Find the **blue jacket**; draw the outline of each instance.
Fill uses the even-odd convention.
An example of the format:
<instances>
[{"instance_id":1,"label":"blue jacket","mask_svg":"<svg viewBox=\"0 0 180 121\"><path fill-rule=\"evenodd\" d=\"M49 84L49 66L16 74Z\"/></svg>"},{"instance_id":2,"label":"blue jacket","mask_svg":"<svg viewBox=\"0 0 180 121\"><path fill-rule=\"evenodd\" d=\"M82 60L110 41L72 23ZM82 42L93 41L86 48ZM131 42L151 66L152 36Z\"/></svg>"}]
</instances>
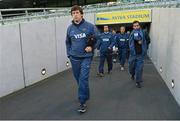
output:
<instances>
[{"instance_id":1,"label":"blue jacket","mask_svg":"<svg viewBox=\"0 0 180 121\"><path fill-rule=\"evenodd\" d=\"M139 30L133 30L130 35L129 39L129 43L130 55L134 55L132 56L136 55L135 45L135 41L142 41L141 49L142 51L141 55L144 56L146 53L147 49L147 45L145 37L145 35L142 29L137 29Z\"/></svg>"},{"instance_id":2,"label":"blue jacket","mask_svg":"<svg viewBox=\"0 0 180 121\"><path fill-rule=\"evenodd\" d=\"M112 51L112 47L115 45L114 36L112 33L108 32L107 33L103 32L105 33L101 33L98 38L98 40L96 46L97 49L100 50L100 53L104 53L108 52L108 48L110 48Z\"/></svg>"},{"instance_id":3,"label":"blue jacket","mask_svg":"<svg viewBox=\"0 0 180 121\"><path fill-rule=\"evenodd\" d=\"M128 47L128 38L129 38L128 34L124 33L125 34L117 34L116 41L116 47L118 47L120 49L127 49Z\"/></svg>"},{"instance_id":4,"label":"blue jacket","mask_svg":"<svg viewBox=\"0 0 180 121\"><path fill-rule=\"evenodd\" d=\"M66 38L66 42L67 56L70 57L68 56L79 57L91 57L93 56L93 52L88 52L88 54L85 50L86 46L87 48L88 37L94 35L92 36L97 36L98 32L95 26L92 24L88 22L83 19L79 24L75 24L72 20L72 24L68 27L67 32Z\"/></svg>"}]
</instances>

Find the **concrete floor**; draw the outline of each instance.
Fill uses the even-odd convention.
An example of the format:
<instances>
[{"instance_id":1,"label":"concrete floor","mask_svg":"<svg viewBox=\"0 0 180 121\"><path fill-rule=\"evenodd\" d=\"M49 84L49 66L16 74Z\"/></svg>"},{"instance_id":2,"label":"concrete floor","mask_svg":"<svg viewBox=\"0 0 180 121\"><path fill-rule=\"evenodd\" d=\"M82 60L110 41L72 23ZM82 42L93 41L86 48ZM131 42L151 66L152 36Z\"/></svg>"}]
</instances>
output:
<instances>
[{"instance_id":1,"label":"concrete floor","mask_svg":"<svg viewBox=\"0 0 180 121\"><path fill-rule=\"evenodd\" d=\"M180 119L180 108L173 97L166 85L158 73L153 65L150 60L146 60L145 63L143 78L144 82L143 84L143 88L140 89L135 87L135 83L130 78L127 69L127 64L124 71L120 71L119 63L114 64L113 72L109 76L106 72L105 77L101 78L96 76L98 65L98 60L97 58L92 62L90 77L89 81L90 85L90 91L91 97L87 104L88 106L88 111L84 114L80 114L75 111L78 105L77 94L77 87L76 83L73 78L71 70L66 71L53 76L38 83L7 96L0 99L0 119L14 119L18 120L23 119L29 120L34 119L47 119L51 120L56 119L117 119L134 119L138 120L142 119L151 120L159 119L163 120L172 119Z\"/></svg>"}]
</instances>

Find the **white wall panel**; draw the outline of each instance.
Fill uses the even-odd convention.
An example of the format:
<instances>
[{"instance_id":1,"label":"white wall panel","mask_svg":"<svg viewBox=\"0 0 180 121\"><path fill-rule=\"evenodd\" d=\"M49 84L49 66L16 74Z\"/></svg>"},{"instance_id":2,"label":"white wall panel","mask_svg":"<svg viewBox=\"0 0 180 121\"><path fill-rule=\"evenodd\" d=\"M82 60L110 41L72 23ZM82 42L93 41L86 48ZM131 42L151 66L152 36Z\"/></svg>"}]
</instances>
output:
<instances>
[{"instance_id":1,"label":"white wall panel","mask_svg":"<svg viewBox=\"0 0 180 121\"><path fill-rule=\"evenodd\" d=\"M180 18L180 9L169 9L169 17L167 18L170 18L169 23L169 38L167 52L167 59L166 57L167 63L166 62L167 68L167 79L165 79L166 82L170 88L170 89L173 94L175 98L179 103L180 105L180 67L180 50L179 52L180 44L180 22L179 24ZM171 82L173 79L175 83L175 86L172 90L171 86Z\"/></svg>"},{"instance_id":2,"label":"white wall panel","mask_svg":"<svg viewBox=\"0 0 180 121\"><path fill-rule=\"evenodd\" d=\"M151 41L150 52L149 54L155 66L165 82L177 101L180 105L180 67L180 55L179 51L180 45L180 22L179 24L180 18L180 9L175 8L173 9L165 8L167 9L153 9L152 12L152 22L150 30ZM171 83L172 85L172 80L174 80L175 84L175 88L172 88ZM160 67L162 67L162 72L159 71Z\"/></svg>"},{"instance_id":3,"label":"white wall panel","mask_svg":"<svg viewBox=\"0 0 180 121\"><path fill-rule=\"evenodd\" d=\"M150 48L149 53L150 51L150 57L151 57L153 62L154 62L155 65L157 65L157 50L158 52L157 47L157 43L159 36L159 31L158 27L159 21L159 9L153 9L152 12L152 22L150 30L150 35L151 41Z\"/></svg>"},{"instance_id":4,"label":"white wall panel","mask_svg":"<svg viewBox=\"0 0 180 121\"><path fill-rule=\"evenodd\" d=\"M0 29L0 97L4 96L8 94L18 90L24 88L23 69L22 65L21 46L20 40L19 25L17 24L18 25L1 26Z\"/></svg>"},{"instance_id":5,"label":"white wall panel","mask_svg":"<svg viewBox=\"0 0 180 121\"><path fill-rule=\"evenodd\" d=\"M58 18L55 20L56 26L56 32L57 48L57 58L58 72L64 71L65 70L71 67L71 66L66 67L68 66L66 66L66 62L69 62L70 65L69 59L67 58L66 49L65 41L66 39L66 34L68 26L71 24L71 18L72 20L71 16L65 16L63 17Z\"/></svg>"},{"instance_id":6,"label":"white wall panel","mask_svg":"<svg viewBox=\"0 0 180 121\"><path fill-rule=\"evenodd\" d=\"M157 44L157 66L158 72L162 75L160 76L165 77L166 75L166 70L168 70L167 66L166 62L167 64L167 57L168 59L167 55L169 48L168 50L169 32L170 32L168 28L169 28L169 24L168 24L170 20L169 15L169 9L160 9L159 14L159 21L158 28L155 29L157 29L157 33L159 37L158 38L157 42L154 43ZM160 72L160 68L162 68L162 72Z\"/></svg>"},{"instance_id":7,"label":"white wall panel","mask_svg":"<svg viewBox=\"0 0 180 121\"><path fill-rule=\"evenodd\" d=\"M48 19L46 20L34 21L26 23L21 23L21 28L22 44L23 54L24 64L25 78L26 86L30 85L46 78L57 73L56 51L55 31L55 26L54 19ZM41 70L44 68L45 68L47 73L44 75L41 74Z\"/></svg>"}]
</instances>

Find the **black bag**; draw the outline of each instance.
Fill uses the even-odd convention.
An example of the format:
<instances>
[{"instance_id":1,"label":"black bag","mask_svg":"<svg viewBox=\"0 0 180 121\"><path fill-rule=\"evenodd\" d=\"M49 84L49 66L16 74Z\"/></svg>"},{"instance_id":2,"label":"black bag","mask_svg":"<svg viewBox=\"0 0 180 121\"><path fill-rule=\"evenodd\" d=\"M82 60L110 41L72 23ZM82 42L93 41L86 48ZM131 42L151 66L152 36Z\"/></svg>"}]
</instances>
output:
<instances>
[{"instance_id":1,"label":"black bag","mask_svg":"<svg viewBox=\"0 0 180 121\"><path fill-rule=\"evenodd\" d=\"M92 47L93 50L96 40L96 38L92 35L91 34L88 38L87 45L88 46Z\"/></svg>"}]
</instances>

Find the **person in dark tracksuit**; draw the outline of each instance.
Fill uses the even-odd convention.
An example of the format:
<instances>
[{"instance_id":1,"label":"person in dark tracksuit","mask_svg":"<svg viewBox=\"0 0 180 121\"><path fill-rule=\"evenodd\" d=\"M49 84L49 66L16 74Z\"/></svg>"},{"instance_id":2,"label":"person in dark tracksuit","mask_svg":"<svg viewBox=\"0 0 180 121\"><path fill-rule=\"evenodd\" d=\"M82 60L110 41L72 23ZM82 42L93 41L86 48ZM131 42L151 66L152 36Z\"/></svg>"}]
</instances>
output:
<instances>
[{"instance_id":1,"label":"person in dark tracksuit","mask_svg":"<svg viewBox=\"0 0 180 121\"><path fill-rule=\"evenodd\" d=\"M130 35L129 40L130 55L129 60L129 72L131 75L132 80L136 79L136 86L139 88L141 88L142 77L144 62L144 58L146 54L147 46L146 40L145 38L144 31L140 28L140 24L139 21L134 21L133 24L133 30Z\"/></svg>"},{"instance_id":2,"label":"person in dark tracksuit","mask_svg":"<svg viewBox=\"0 0 180 121\"><path fill-rule=\"evenodd\" d=\"M80 104L80 105L78 108L78 112L82 113L86 112L86 107L87 109L86 102L89 98L89 86L88 81L90 69L90 67L93 55L93 44L89 45L89 41L90 41L89 37L96 36L97 29L96 28L94 25L88 22L83 19L83 12L82 8L76 5L71 8L71 14L73 19L72 24L68 27L67 31L66 42L67 55L71 62L73 74L77 82L78 86L78 96Z\"/></svg>"},{"instance_id":3,"label":"person in dark tracksuit","mask_svg":"<svg viewBox=\"0 0 180 121\"><path fill-rule=\"evenodd\" d=\"M117 34L116 39L116 46L118 47L119 53L119 60L121 68L121 70L124 70L124 65L126 60L128 45L128 34L125 33L125 28L126 27L122 26L120 28L120 32L121 33Z\"/></svg>"},{"instance_id":4,"label":"person in dark tracksuit","mask_svg":"<svg viewBox=\"0 0 180 121\"><path fill-rule=\"evenodd\" d=\"M108 68L108 73L110 73L112 69L113 65L112 60L112 47L113 47L115 43L113 34L109 32L109 30L108 26L104 26L104 32L100 34L98 38L99 38L97 42L96 47L99 51L100 49L100 58L99 69L99 73L98 73L101 77L104 76L104 65L105 59L107 60Z\"/></svg>"}]
</instances>

